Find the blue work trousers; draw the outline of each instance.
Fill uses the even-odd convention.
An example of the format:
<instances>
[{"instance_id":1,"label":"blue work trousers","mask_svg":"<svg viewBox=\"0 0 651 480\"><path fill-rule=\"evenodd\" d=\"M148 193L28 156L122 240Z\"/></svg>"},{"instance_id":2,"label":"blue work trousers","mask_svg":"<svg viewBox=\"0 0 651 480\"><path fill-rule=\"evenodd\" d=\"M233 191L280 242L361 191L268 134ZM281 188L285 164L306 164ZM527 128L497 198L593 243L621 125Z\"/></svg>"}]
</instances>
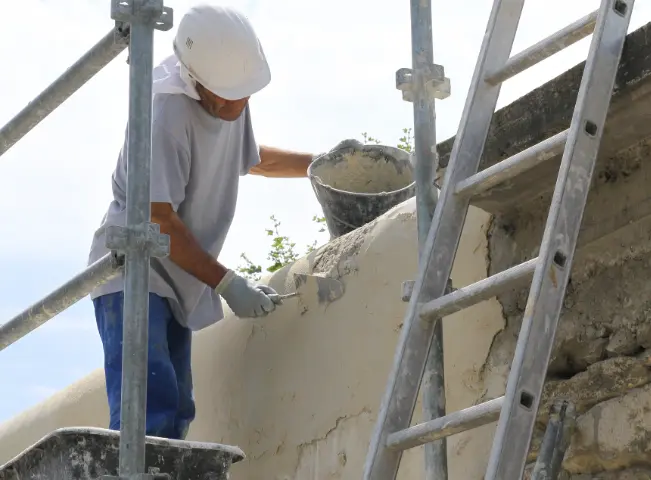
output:
<instances>
[{"instance_id":1,"label":"blue work trousers","mask_svg":"<svg viewBox=\"0 0 651 480\"><path fill-rule=\"evenodd\" d=\"M195 416L195 405L193 395L191 367L191 331L178 323L172 314L168 299L150 293L149 302L148 384L147 390L146 435L175 439L184 439L191 423ZM123 317L124 296L122 292L102 296L94 299L95 316L104 351L104 366L110 415L109 429L120 430L122 363Z\"/></svg>"}]
</instances>

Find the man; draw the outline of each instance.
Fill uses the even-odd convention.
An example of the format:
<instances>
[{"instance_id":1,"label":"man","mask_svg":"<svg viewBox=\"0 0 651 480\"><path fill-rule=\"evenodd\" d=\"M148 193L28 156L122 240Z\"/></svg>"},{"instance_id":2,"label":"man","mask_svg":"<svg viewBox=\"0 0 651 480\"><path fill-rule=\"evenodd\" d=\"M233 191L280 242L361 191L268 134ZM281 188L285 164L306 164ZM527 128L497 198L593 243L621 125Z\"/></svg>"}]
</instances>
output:
<instances>
[{"instance_id":1,"label":"man","mask_svg":"<svg viewBox=\"0 0 651 480\"><path fill-rule=\"evenodd\" d=\"M152 141L151 192L151 221L159 224L162 233L170 235L170 255L163 259L152 259L150 276L147 417L145 432L149 435L183 440L195 415L191 369L191 334L223 318L220 296L238 317L260 317L272 312L279 302L277 292L265 285L254 285L217 260L235 212L239 177L248 173L270 177L304 177L314 156L256 145L247 99L270 83L270 71L260 43L248 19L233 8L202 5L191 9L181 20L173 44L175 54L154 69ZM104 348L106 385L110 412L110 429L120 429L121 374L122 370L123 277L118 277L92 291L97 325ZM112 178L113 200L93 240L88 262L94 262L107 253L104 230L107 225L124 225L126 214L126 139Z\"/></svg>"}]
</instances>

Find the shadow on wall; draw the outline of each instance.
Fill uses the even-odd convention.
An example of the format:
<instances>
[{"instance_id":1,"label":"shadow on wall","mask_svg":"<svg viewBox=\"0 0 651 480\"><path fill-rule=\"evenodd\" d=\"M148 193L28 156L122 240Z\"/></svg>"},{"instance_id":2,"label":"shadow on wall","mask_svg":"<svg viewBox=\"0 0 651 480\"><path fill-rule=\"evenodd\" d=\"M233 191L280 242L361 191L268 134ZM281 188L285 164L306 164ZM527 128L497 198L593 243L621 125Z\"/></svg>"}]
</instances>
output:
<instances>
[{"instance_id":1,"label":"shadow on wall","mask_svg":"<svg viewBox=\"0 0 651 480\"><path fill-rule=\"evenodd\" d=\"M248 457L232 469L233 480L306 479L360 479L368 443L386 382L407 304L400 301L401 282L415 277L417 252L415 202L413 198L392 209L377 220L334 241L269 277L269 284L283 294L293 291L293 273L308 273L336 277L345 283L346 295L331 304L321 304L309 295L286 300L270 317L257 320L236 319L229 311L223 321L194 335L194 377L198 414L188 439L238 445ZM469 407L485 396L484 364L493 338L504 326L498 301L491 300L444 319L448 411ZM0 464L57 427L85 425L105 427L107 412L102 373L98 371L40 404L0 426ZM490 217L478 209L470 209L453 273L455 285L465 285L487 276L486 231ZM449 442L450 479L482 478L494 425L452 437ZM399 479L422 478L421 448L405 453ZM420 416L420 406L416 407L415 422Z\"/></svg>"}]
</instances>

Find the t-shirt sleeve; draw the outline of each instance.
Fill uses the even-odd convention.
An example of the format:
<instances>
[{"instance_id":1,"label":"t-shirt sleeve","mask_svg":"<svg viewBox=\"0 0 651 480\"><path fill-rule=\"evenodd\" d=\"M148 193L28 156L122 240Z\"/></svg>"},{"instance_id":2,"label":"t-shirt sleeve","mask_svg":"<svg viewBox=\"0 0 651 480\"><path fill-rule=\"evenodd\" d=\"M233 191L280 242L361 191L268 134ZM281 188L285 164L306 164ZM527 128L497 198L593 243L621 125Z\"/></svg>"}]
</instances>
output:
<instances>
[{"instance_id":1,"label":"t-shirt sleeve","mask_svg":"<svg viewBox=\"0 0 651 480\"><path fill-rule=\"evenodd\" d=\"M243 146L240 173L241 176L245 176L249 173L251 168L259 164L261 160L260 157L259 147L255 138L252 125L250 110L248 104L243 113L244 117L244 125Z\"/></svg>"},{"instance_id":2,"label":"t-shirt sleeve","mask_svg":"<svg viewBox=\"0 0 651 480\"><path fill-rule=\"evenodd\" d=\"M179 206L185 197L186 188L190 177L190 159L188 143L178 138L178 134L174 135L165 126L163 122L153 122L152 127L152 152L151 175L151 202L169 203L173 206L174 212L178 210Z\"/></svg>"}]
</instances>

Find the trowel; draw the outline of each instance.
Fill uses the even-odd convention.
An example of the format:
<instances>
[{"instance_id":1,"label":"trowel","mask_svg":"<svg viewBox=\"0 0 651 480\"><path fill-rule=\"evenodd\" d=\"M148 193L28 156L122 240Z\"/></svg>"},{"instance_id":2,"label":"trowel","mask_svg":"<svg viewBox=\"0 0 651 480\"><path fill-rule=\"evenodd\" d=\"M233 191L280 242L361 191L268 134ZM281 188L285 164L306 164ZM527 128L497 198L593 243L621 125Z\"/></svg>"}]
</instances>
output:
<instances>
[{"instance_id":1,"label":"trowel","mask_svg":"<svg viewBox=\"0 0 651 480\"><path fill-rule=\"evenodd\" d=\"M306 295L315 295L318 299L319 303L330 303L340 298L344 293L344 286L342 282L333 278L314 275L302 274L294 274L294 282L296 290L291 293L279 295L279 299L283 300Z\"/></svg>"}]
</instances>

